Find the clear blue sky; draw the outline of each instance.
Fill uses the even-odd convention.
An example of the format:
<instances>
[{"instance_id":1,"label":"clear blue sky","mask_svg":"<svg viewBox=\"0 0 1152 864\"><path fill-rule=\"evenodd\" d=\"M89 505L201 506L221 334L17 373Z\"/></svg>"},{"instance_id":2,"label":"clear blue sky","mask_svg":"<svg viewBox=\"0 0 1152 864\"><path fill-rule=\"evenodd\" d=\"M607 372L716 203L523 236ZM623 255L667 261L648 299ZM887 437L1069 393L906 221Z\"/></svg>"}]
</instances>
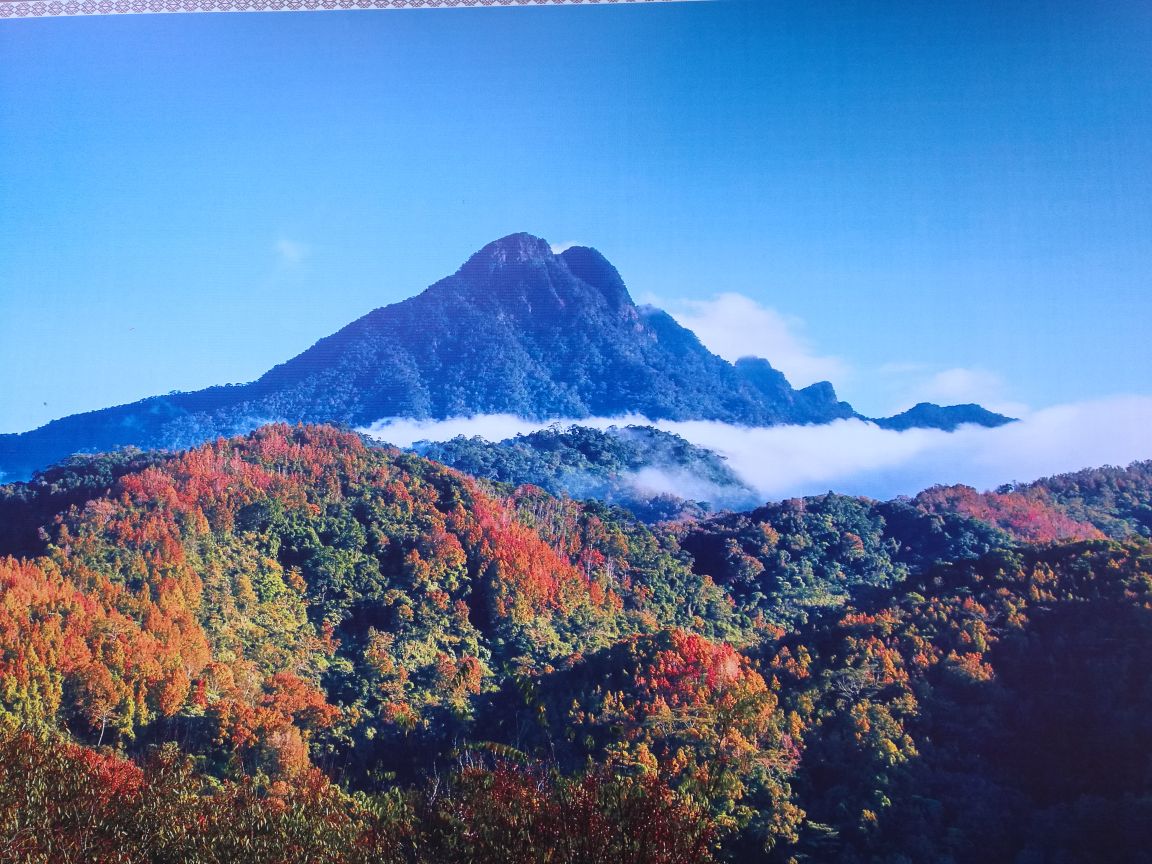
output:
<instances>
[{"instance_id":1,"label":"clear blue sky","mask_svg":"<svg viewBox=\"0 0 1152 864\"><path fill-rule=\"evenodd\" d=\"M1039 406L1109 394L1152 392L1152 6L1142 2L720 2L560 8L66 18L0 21L0 431L23 431L65 414L174 390L250 380L370 309L408 297L454 269L483 243L516 230L596 246L615 262L635 296L702 299L731 290L801 320L814 352L839 356L854 371L838 389L864 411L887 411L900 374L881 368L979 370L1004 380L1003 397Z\"/></svg>"}]
</instances>

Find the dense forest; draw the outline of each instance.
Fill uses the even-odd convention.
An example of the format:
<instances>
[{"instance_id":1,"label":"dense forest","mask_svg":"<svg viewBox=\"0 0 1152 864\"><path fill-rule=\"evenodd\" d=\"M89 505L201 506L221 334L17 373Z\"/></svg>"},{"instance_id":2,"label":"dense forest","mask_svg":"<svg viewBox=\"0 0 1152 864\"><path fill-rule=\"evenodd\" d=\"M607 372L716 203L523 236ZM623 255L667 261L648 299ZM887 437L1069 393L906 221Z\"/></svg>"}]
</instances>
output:
<instances>
[{"instance_id":1,"label":"dense forest","mask_svg":"<svg viewBox=\"0 0 1152 864\"><path fill-rule=\"evenodd\" d=\"M460 436L445 442L419 442L412 448L421 455L476 477L518 486L530 483L554 494L580 499L589 498L622 506L648 524L692 515L699 516L718 509L742 509L757 504L757 495L715 452L693 445L678 435L649 426L612 426L605 430L575 425L550 427L494 443L477 436Z\"/></svg>"},{"instance_id":2,"label":"dense forest","mask_svg":"<svg viewBox=\"0 0 1152 864\"><path fill-rule=\"evenodd\" d=\"M1087 471L986 493L950 486L887 502L831 494L713 515L683 507L648 522L626 507L464 473L422 456L376 445L335 427L274 425L182 452L74 457L23 482L0 487L0 861L69 862L711 862L1134 862L1148 859L1152 816L1152 463ZM571 431L561 450L609 446ZM457 455L512 459L459 440Z\"/></svg>"}]
</instances>

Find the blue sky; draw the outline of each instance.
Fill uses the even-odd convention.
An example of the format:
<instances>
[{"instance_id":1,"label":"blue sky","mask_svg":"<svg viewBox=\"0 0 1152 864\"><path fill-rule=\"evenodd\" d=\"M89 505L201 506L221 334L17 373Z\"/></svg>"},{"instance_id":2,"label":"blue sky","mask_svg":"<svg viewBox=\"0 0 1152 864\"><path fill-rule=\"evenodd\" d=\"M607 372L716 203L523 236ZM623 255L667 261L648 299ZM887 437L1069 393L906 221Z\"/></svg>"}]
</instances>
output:
<instances>
[{"instance_id":1,"label":"blue sky","mask_svg":"<svg viewBox=\"0 0 1152 864\"><path fill-rule=\"evenodd\" d=\"M828 370L842 395L865 412L888 413L923 396L1031 408L1121 394L1151 394L1152 353L1152 8L1143 3L1028 2L838 3L723 1L559 8L63 18L0 21L0 429L21 432L63 415L174 390L250 380L361 314L419 292L492 238L524 229L558 243L593 244L617 265L635 297L664 304L713 333L716 349L740 350L764 333L763 355L795 376Z\"/></svg>"}]
</instances>

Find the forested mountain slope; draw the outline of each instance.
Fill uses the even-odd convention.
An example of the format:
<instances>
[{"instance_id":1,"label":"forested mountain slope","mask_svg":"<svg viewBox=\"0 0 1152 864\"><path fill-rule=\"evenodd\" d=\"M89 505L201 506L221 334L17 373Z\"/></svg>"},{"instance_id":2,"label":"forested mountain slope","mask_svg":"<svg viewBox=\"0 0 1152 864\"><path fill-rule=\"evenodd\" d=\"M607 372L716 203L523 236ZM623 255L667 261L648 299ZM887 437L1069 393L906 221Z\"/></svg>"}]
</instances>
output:
<instances>
[{"instance_id":1,"label":"forested mountain slope","mask_svg":"<svg viewBox=\"0 0 1152 864\"><path fill-rule=\"evenodd\" d=\"M572 425L567 428L551 428L494 443L478 437L460 437L444 442L418 442L413 448L422 455L477 477L517 485L534 484L556 495L589 498L623 506L648 523L691 514L700 515L714 509L738 509L756 504L758 497L715 452L694 445L679 436L648 426L611 427L607 431Z\"/></svg>"},{"instance_id":2,"label":"forested mountain slope","mask_svg":"<svg viewBox=\"0 0 1152 864\"><path fill-rule=\"evenodd\" d=\"M76 460L29 483L0 487L5 526L0 557L0 854L13 861L124 861L667 862L1140 861L1152 837L1152 687L1152 548L1143 537L1024 542L1007 526L943 507L939 498L882 502L831 494L650 527L621 510L488 483L332 428L272 426L178 454L132 454ZM1147 466L1048 482L1101 518L1128 519Z\"/></svg>"},{"instance_id":3,"label":"forested mountain slope","mask_svg":"<svg viewBox=\"0 0 1152 864\"><path fill-rule=\"evenodd\" d=\"M1108 466L1048 477L1029 483L1009 485L993 491L980 493L968 486L932 487L913 498L915 505L931 512L963 513L999 526L1018 539L1026 541L1146 537L1152 536L1152 462L1135 462L1126 468Z\"/></svg>"}]
</instances>

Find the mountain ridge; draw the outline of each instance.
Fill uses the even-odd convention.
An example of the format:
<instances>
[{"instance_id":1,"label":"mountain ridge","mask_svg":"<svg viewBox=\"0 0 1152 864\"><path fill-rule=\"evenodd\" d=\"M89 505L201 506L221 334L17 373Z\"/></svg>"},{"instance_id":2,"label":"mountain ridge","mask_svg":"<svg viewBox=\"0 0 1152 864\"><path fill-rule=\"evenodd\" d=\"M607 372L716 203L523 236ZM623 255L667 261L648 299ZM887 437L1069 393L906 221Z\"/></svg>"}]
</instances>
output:
<instances>
[{"instance_id":1,"label":"mountain ridge","mask_svg":"<svg viewBox=\"0 0 1152 864\"><path fill-rule=\"evenodd\" d=\"M0 436L0 476L17 480L74 452L97 452L126 447L183 449L216 437L241 434L269 421L341 424L357 428L390 416L429 420L503 412L534 420L641 415L653 420L713 420L749 426L819 423L861 416L825 381L797 390L766 359L749 357L732 364L709 351L697 337L662 310L635 305L619 272L602 254L589 247L574 246L556 255L544 239L520 232L498 239L470 256L456 272L411 298L373 310L249 383L152 397L129 404L62 418L30 432Z\"/></svg>"}]
</instances>

